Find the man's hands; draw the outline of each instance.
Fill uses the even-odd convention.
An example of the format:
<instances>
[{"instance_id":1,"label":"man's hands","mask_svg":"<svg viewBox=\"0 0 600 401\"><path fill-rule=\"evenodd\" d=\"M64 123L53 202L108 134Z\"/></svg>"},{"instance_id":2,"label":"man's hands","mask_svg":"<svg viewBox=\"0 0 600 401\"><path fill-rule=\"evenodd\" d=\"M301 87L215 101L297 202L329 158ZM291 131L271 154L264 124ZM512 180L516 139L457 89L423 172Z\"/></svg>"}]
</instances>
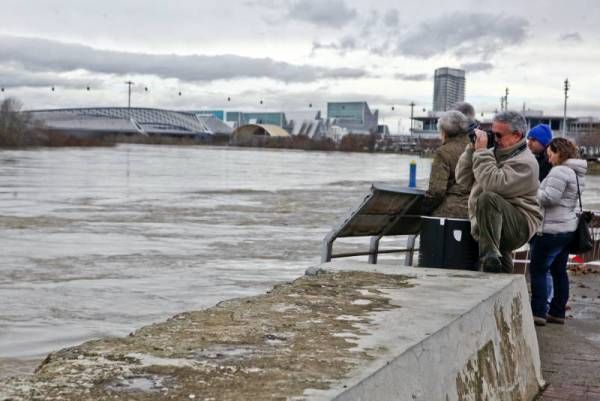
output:
<instances>
[{"instance_id":1,"label":"man's hands","mask_svg":"<svg viewBox=\"0 0 600 401\"><path fill-rule=\"evenodd\" d=\"M484 131L479 129L475 129L474 131L476 135L476 138L474 146L475 150L486 149L487 147L488 142L487 133Z\"/></svg>"}]
</instances>

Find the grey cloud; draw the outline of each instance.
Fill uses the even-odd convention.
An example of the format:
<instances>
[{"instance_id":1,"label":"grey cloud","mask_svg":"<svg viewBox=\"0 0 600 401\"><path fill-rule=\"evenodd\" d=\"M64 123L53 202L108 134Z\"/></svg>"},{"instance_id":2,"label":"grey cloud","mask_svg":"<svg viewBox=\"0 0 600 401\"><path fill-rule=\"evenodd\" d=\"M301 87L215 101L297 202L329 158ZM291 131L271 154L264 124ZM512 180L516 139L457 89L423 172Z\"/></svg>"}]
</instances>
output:
<instances>
[{"instance_id":1,"label":"grey cloud","mask_svg":"<svg viewBox=\"0 0 600 401\"><path fill-rule=\"evenodd\" d=\"M330 49L339 51L340 53L344 53L348 51L353 50L357 48L357 39L351 36L344 36L339 42L323 43L317 41L313 42L312 52L321 49Z\"/></svg>"},{"instance_id":2,"label":"grey cloud","mask_svg":"<svg viewBox=\"0 0 600 401\"><path fill-rule=\"evenodd\" d=\"M430 79L430 77L428 74L424 73L409 74L403 73L396 73L395 75L394 73L394 78L406 81L425 81Z\"/></svg>"},{"instance_id":3,"label":"grey cloud","mask_svg":"<svg viewBox=\"0 0 600 401\"><path fill-rule=\"evenodd\" d=\"M461 65L461 68L467 71L468 72L472 72L472 73L492 70L495 66L491 63L487 62L475 62L471 63L465 63Z\"/></svg>"},{"instance_id":4,"label":"grey cloud","mask_svg":"<svg viewBox=\"0 0 600 401\"><path fill-rule=\"evenodd\" d=\"M444 15L429 22L420 24L416 30L401 39L397 47L397 53L422 58L428 58L433 56L450 52L459 57L472 56L481 56L486 58L508 46L520 44L525 40L527 35L528 21L521 17L479 13L456 12L456 13Z\"/></svg>"},{"instance_id":5,"label":"grey cloud","mask_svg":"<svg viewBox=\"0 0 600 401\"><path fill-rule=\"evenodd\" d=\"M399 23L399 17L398 10L396 9L389 9L385 14L383 20L385 25L389 27L397 27Z\"/></svg>"},{"instance_id":6,"label":"grey cloud","mask_svg":"<svg viewBox=\"0 0 600 401\"><path fill-rule=\"evenodd\" d=\"M301 20L315 25L329 27L340 27L345 25L356 17L357 13L355 9L349 8L346 4L344 0L332 0L328 1L316 0L298 0L291 3L288 10L287 17L291 19Z\"/></svg>"},{"instance_id":7,"label":"grey cloud","mask_svg":"<svg viewBox=\"0 0 600 401\"><path fill-rule=\"evenodd\" d=\"M87 46L42 39L0 36L0 60L5 63L9 62L18 63L28 70L36 72L66 72L78 70L85 70L97 73L126 75L131 74L147 74L165 78L174 78L184 81L194 82L241 78L269 78L285 82L310 82L322 79L357 78L367 75L365 70L352 68L327 68L305 65L296 65L267 58L253 58L234 55L219 55L215 56L195 55L153 54L104 50L100 50Z\"/></svg>"},{"instance_id":8,"label":"grey cloud","mask_svg":"<svg viewBox=\"0 0 600 401\"><path fill-rule=\"evenodd\" d=\"M567 33L560 36L559 39L560 41L577 42L582 42L583 40L581 36L578 32L574 32L570 33Z\"/></svg>"}]
</instances>

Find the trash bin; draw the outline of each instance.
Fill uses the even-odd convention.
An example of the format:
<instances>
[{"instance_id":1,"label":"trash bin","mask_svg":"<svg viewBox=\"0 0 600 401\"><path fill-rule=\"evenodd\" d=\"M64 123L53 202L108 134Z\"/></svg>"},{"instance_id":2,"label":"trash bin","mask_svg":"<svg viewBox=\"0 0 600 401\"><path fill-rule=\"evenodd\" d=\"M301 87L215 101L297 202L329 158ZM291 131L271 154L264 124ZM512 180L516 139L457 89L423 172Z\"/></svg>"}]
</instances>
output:
<instances>
[{"instance_id":1,"label":"trash bin","mask_svg":"<svg viewBox=\"0 0 600 401\"><path fill-rule=\"evenodd\" d=\"M473 238L470 233L470 221L466 219L460 219L422 216L420 237L419 256L419 266L424 267L473 270L478 270L478 244Z\"/></svg>"}]
</instances>

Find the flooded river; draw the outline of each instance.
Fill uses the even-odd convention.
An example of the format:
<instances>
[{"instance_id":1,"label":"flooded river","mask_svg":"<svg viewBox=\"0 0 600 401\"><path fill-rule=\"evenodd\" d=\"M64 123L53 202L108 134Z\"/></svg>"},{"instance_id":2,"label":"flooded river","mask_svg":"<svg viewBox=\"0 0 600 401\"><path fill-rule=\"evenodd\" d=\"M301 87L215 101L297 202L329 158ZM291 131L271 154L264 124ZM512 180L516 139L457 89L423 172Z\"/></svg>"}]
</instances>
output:
<instances>
[{"instance_id":1,"label":"flooded river","mask_svg":"<svg viewBox=\"0 0 600 401\"><path fill-rule=\"evenodd\" d=\"M0 151L0 359L23 360L40 357L49 352L90 339L110 335L124 335L148 323L164 319L178 312L209 307L224 299L261 293L276 283L294 279L320 260L320 242L331 226L363 199L373 181L406 185L410 155L339 153L197 147L123 145L113 148L37 150L31 151ZM419 186L427 185L431 160L417 158ZM586 192L584 202L600 204L600 194L594 190ZM600 188L600 179L593 176L591 187Z\"/></svg>"},{"instance_id":2,"label":"flooded river","mask_svg":"<svg viewBox=\"0 0 600 401\"><path fill-rule=\"evenodd\" d=\"M277 282L292 280L320 259L320 242L332 225L363 197L373 181L401 184L406 182L410 157L399 155L281 151L203 147L123 145L113 148L0 151L0 358L37 358L51 351L89 339L109 335L124 335L143 325L166 318L178 312L208 307L224 299L261 293ZM430 160L419 160L419 176L424 183L429 173Z\"/></svg>"}]
</instances>

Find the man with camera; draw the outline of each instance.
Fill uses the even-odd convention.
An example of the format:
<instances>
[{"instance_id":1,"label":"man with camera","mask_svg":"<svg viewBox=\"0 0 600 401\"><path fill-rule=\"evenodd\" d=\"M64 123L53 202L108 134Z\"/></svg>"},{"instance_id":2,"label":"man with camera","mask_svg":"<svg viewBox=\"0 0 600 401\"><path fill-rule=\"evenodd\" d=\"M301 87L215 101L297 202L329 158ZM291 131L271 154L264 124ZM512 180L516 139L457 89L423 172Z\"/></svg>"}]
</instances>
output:
<instances>
[{"instance_id":1,"label":"man with camera","mask_svg":"<svg viewBox=\"0 0 600 401\"><path fill-rule=\"evenodd\" d=\"M494 116L491 133L474 128L469 134L471 141L459 159L456 169L456 180L459 184L472 187L469 198L468 205L472 236L479 242L480 268L484 271L497 273L502 272L509 273L513 272L512 251L524 245L534 234L542 221L542 217L536 195L539 186L537 161L527 146L525 135L527 128L526 120L519 112L505 111Z\"/></svg>"}]
</instances>

